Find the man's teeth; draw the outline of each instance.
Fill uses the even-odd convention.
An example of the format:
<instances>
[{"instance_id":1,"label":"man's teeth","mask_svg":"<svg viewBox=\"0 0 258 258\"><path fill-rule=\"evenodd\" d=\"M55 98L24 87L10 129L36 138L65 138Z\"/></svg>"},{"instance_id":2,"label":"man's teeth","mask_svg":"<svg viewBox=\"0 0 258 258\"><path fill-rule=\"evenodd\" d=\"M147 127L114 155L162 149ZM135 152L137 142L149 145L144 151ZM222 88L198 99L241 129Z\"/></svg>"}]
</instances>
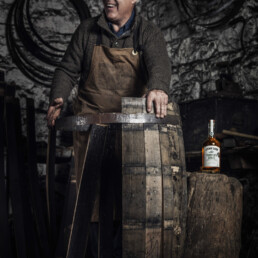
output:
<instances>
[{"instance_id":1,"label":"man's teeth","mask_svg":"<svg viewBox=\"0 0 258 258\"><path fill-rule=\"evenodd\" d=\"M115 5L113 4L108 4L107 7L115 7Z\"/></svg>"}]
</instances>

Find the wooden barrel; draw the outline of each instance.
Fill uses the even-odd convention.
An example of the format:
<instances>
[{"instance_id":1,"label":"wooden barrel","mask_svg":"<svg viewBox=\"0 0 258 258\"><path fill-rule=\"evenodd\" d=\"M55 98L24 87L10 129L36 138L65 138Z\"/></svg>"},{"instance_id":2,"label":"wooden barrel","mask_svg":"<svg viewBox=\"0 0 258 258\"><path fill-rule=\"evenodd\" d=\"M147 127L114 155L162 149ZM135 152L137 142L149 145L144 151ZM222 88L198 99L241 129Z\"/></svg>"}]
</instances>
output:
<instances>
[{"instance_id":1,"label":"wooden barrel","mask_svg":"<svg viewBox=\"0 0 258 258\"><path fill-rule=\"evenodd\" d=\"M123 258L160 257L168 258L171 257L176 258L182 256L185 235L186 213L187 207L187 191L185 165L185 154L181 124L179 108L176 103L170 103L168 109L168 114L178 116L180 123L176 125L170 124L122 124L122 174L123 178L122 183L123 245ZM127 114L132 113L146 113L146 99L142 98L122 98L122 112Z\"/></svg>"}]
</instances>

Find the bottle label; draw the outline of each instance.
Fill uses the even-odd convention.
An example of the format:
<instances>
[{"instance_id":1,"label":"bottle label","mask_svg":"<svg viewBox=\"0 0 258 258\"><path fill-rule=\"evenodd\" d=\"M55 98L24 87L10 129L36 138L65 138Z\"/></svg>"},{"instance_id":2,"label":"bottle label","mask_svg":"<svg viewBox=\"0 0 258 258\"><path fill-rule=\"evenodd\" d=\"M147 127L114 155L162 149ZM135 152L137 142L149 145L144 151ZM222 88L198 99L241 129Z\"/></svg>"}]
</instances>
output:
<instances>
[{"instance_id":1,"label":"bottle label","mask_svg":"<svg viewBox=\"0 0 258 258\"><path fill-rule=\"evenodd\" d=\"M209 145L204 147L204 167L219 167L220 165L220 148L216 146L212 145Z\"/></svg>"}]
</instances>

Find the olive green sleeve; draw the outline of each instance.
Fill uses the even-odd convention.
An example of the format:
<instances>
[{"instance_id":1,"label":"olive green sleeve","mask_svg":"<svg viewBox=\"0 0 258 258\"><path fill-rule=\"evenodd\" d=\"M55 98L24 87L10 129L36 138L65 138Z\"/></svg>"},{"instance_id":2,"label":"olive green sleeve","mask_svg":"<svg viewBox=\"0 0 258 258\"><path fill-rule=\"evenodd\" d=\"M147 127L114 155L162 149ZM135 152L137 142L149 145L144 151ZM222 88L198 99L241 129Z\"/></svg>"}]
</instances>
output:
<instances>
[{"instance_id":1,"label":"olive green sleeve","mask_svg":"<svg viewBox=\"0 0 258 258\"><path fill-rule=\"evenodd\" d=\"M171 77L171 64L168 55L163 33L155 25L151 24L145 28L143 38L144 42L143 51L144 60L145 64L147 70L148 78L147 84L149 91L155 89L163 90L165 92L169 95L169 88Z\"/></svg>"},{"instance_id":2,"label":"olive green sleeve","mask_svg":"<svg viewBox=\"0 0 258 258\"><path fill-rule=\"evenodd\" d=\"M76 82L77 83L81 73L81 69L84 56L85 40L86 35L85 22L80 24L73 35L71 40L66 51L60 64L56 69L54 75L50 95L50 104L56 98L63 98L65 102Z\"/></svg>"}]
</instances>

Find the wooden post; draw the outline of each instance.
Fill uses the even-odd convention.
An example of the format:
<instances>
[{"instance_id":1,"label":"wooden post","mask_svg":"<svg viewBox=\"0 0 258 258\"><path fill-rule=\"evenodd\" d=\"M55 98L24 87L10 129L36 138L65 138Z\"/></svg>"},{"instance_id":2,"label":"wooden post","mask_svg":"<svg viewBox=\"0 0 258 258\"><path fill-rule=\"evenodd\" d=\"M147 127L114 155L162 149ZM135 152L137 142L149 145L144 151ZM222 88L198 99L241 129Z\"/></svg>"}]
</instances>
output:
<instances>
[{"instance_id":1,"label":"wooden post","mask_svg":"<svg viewBox=\"0 0 258 258\"><path fill-rule=\"evenodd\" d=\"M188 180L188 208L187 231L187 235L185 253L184 257L187 258L238 258L241 245L241 230L242 208L242 186L237 179L228 177L226 175L220 174L190 173Z\"/></svg>"}]
</instances>

